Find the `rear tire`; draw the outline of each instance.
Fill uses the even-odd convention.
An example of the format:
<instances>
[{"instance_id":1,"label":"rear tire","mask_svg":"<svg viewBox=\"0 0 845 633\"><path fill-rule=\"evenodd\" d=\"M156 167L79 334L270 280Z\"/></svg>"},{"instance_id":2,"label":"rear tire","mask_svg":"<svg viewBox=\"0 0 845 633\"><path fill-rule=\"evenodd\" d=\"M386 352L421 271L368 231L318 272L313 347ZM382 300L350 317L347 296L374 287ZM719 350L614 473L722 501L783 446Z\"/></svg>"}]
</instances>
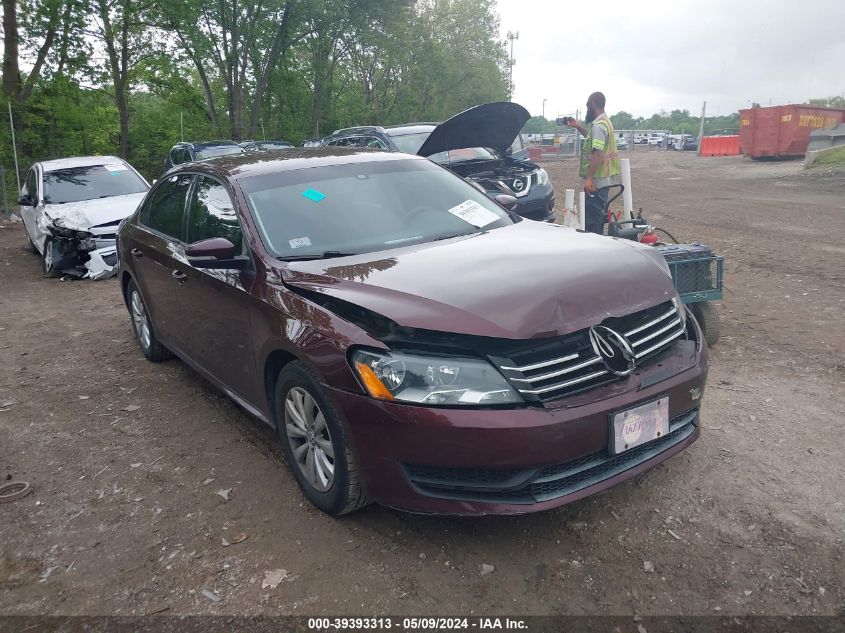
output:
<instances>
[{"instance_id":1,"label":"rear tire","mask_svg":"<svg viewBox=\"0 0 845 633\"><path fill-rule=\"evenodd\" d=\"M711 302L701 302L690 305L691 309L703 332L705 340L708 346L712 346L716 344L720 338L721 328L720 316L716 306Z\"/></svg>"},{"instance_id":2,"label":"rear tire","mask_svg":"<svg viewBox=\"0 0 845 633\"><path fill-rule=\"evenodd\" d=\"M55 267L52 239L46 237L43 247L43 251L41 255L41 260L42 276L46 278L55 278L59 277L59 272Z\"/></svg>"},{"instance_id":3,"label":"rear tire","mask_svg":"<svg viewBox=\"0 0 845 633\"><path fill-rule=\"evenodd\" d=\"M29 234L25 229L27 240L29 250L30 249L33 254L40 255L40 253L37 248L35 244L32 240Z\"/></svg>"},{"instance_id":4,"label":"rear tire","mask_svg":"<svg viewBox=\"0 0 845 633\"><path fill-rule=\"evenodd\" d=\"M126 297L136 341L145 357L152 362L160 362L172 357L172 352L159 342L148 311L138 288L133 279L127 284Z\"/></svg>"},{"instance_id":5,"label":"rear tire","mask_svg":"<svg viewBox=\"0 0 845 633\"><path fill-rule=\"evenodd\" d=\"M275 409L276 425L288 465L306 498L316 507L329 515L338 516L352 512L370 503L361 486L357 465L346 439L344 430L336 410L325 395L316 378L301 362L294 361L284 367L277 380L275 394Z\"/></svg>"}]
</instances>

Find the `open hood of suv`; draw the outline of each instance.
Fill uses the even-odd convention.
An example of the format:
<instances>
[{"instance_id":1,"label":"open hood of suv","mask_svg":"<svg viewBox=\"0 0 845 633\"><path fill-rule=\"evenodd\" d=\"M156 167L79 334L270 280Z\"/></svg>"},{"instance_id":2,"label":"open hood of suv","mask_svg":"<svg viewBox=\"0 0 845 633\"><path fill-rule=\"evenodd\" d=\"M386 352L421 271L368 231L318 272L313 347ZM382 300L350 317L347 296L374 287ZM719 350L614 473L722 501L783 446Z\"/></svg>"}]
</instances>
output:
<instances>
[{"instance_id":1,"label":"open hood of suv","mask_svg":"<svg viewBox=\"0 0 845 633\"><path fill-rule=\"evenodd\" d=\"M472 107L454 116L437 126L431 133L418 151L418 155L428 157L434 154L450 150L476 147L493 148L503 156L530 117L529 112L519 104L508 102L495 102Z\"/></svg>"}]
</instances>

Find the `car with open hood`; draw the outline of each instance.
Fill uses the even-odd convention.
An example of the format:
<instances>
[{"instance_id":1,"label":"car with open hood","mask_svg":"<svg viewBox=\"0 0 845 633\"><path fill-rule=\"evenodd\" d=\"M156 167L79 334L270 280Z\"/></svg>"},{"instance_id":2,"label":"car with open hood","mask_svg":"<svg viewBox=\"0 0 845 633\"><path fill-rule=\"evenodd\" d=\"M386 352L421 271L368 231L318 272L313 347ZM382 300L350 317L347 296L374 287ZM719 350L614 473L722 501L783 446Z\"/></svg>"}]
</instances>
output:
<instances>
[{"instance_id":1,"label":"car with open hood","mask_svg":"<svg viewBox=\"0 0 845 633\"><path fill-rule=\"evenodd\" d=\"M517 198L516 213L528 219L554 222L554 190L544 169L527 160L527 153L520 136L520 131L531 116L522 105L510 102L497 102L472 107L441 123L414 123L389 127L367 126L342 129L323 139L322 145L329 147L365 147L410 153L426 157L458 174L492 197L502 194L511 195Z\"/></svg>"},{"instance_id":2,"label":"car with open hood","mask_svg":"<svg viewBox=\"0 0 845 633\"><path fill-rule=\"evenodd\" d=\"M133 213L149 189L149 184L129 163L115 156L94 156L69 158L36 162L29 170L21 188L19 203L30 249L41 256L42 274L46 277L56 277L64 274L76 277L99 279L113 275L116 271L116 258L115 235L120 221Z\"/></svg>"},{"instance_id":3,"label":"car with open hood","mask_svg":"<svg viewBox=\"0 0 845 633\"><path fill-rule=\"evenodd\" d=\"M332 515L350 512L371 500L410 511L467 514L532 512L568 503L620 483L673 456L696 440L709 356L700 329L677 296L666 261L653 247L521 218L509 211L516 199L502 193L495 201L447 169L415 155L352 148L318 148L232 156L180 166L159 180L119 233L121 287L140 350L152 362L176 355L277 432L290 470L308 501ZM652 485L671 486L671 481L658 479Z\"/></svg>"}]
</instances>

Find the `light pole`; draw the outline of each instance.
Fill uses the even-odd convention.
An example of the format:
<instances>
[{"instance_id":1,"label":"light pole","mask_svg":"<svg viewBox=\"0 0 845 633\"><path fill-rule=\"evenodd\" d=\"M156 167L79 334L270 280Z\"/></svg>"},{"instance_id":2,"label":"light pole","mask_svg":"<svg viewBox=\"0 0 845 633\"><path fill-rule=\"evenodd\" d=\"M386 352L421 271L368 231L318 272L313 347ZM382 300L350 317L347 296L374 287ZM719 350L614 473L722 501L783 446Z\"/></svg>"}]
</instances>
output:
<instances>
[{"instance_id":1,"label":"light pole","mask_svg":"<svg viewBox=\"0 0 845 633\"><path fill-rule=\"evenodd\" d=\"M547 100L547 98L544 98L542 102L542 116L545 120L545 104Z\"/></svg>"},{"instance_id":2,"label":"light pole","mask_svg":"<svg viewBox=\"0 0 845 633\"><path fill-rule=\"evenodd\" d=\"M508 31L506 37L510 42L510 57L509 80L509 88L510 98L512 101L514 84L513 83L513 67L515 63L514 54L514 40L518 39L520 33Z\"/></svg>"}]
</instances>

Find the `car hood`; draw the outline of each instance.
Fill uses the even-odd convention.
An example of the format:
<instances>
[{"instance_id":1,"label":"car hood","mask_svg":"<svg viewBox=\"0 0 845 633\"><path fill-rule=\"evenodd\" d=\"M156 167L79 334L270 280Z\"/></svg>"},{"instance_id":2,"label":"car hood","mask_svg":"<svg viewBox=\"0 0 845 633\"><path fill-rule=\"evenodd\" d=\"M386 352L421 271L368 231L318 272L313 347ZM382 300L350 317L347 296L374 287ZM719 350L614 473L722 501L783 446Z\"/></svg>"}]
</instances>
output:
<instances>
[{"instance_id":1,"label":"car hood","mask_svg":"<svg viewBox=\"0 0 845 633\"><path fill-rule=\"evenodd\" d=\"M437 153L450 150L477 147L493 148L503 156L530 117L529 112L519 104L508 102L496 102L472 107L452 117L435 128L417 152L421 156L427 157Z\"/></svg>"},{"instance_id":2,"label":"car hood","mask_svg":"<svg viewBox=\"0 0 845 633\"><path fill-rule=\"evenodd\" d=\"M557 225L524 221L514 225L450 240L337 259L291 262L279 271L286 285L321 293L385 316L401 326L444 332L514 339L553 337L581 330L612 316L622 316L657 304L674 296L674 288L665 261L655 249L629 241L583 233Z\"/></svg>"},{"instance_id":3,"label":"car hood","mask_svg":"<svg viewBox=\"0 0 845 633\"><path fill-rule=\"evenodd\" d=\"M62 204L50 204L45 207L45 212L54 222L58 222L64 227L76 230L85 230L99 225L113 223L131 215L136 209L145 196L146 192L137 193Z\"/></svg>"}]
</instances>

